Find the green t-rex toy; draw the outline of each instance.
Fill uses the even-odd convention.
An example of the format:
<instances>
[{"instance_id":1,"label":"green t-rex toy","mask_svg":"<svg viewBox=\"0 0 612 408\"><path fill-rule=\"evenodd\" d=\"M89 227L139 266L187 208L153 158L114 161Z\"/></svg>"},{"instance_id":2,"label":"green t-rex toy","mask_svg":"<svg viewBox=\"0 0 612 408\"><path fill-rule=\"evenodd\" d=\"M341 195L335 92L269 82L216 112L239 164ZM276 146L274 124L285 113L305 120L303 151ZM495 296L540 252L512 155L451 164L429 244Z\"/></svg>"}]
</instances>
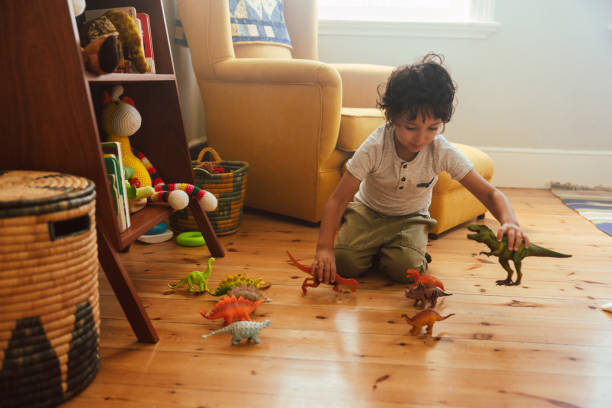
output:
<instances>
[{"instance_id":1,"label":"green t-rex toy","mask_svg":"<svg viewBox=\"0 0 612 408\"><path fill-rule=\"evenodd\" d=\"M496 280L497 285L519 285L522 279L521 264L522 260L527 256L550 257L562 258L571 257L572 255L563 254L539 246L531 243L526 249L523 242L517 251L512 251L507 248L507 237L504 236L501 242L497 240L495 233L485 225L475 224L469 224L468 229L476 234L468 234L467 238L486 244L490 248L491 252L479 252L482 254L489 256L493 255L498 257L501 265L507 272L507 278L504 280ZM516 270L517 278L515 282L511 281L513 272L509 264L509 260L513 261Z\"/></svg>"},{"instance_id":2,"label":"green t-rex toy","mask_svg":"<svg viewBox=\"0 0 612 408\"><path fill-rule=\"evenodd\" d=\"M176 285L167 284L169 288L174 289L180 288L182 286L187 283L190 292L194 292L194 286L199 286L199 292L209 292L207 285L207 283L212 271L212 262L216 260L214 257L210 257L208 260L207 270L205 272L197 271L192 271Z\"/></svg>"}]
</instances>

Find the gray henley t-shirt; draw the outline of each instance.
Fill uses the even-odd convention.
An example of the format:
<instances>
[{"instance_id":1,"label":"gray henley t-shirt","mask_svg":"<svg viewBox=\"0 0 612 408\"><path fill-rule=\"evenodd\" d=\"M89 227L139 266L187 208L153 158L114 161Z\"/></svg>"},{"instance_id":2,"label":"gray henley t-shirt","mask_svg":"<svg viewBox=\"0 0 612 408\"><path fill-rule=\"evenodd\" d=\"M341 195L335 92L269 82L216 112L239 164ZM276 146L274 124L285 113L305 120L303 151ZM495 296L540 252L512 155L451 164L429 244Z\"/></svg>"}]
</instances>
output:
<instances>
[{"instance_id":1,"label":"gray henley t-shirt","mask_svg":"<svg viewBox=\"0 0 612 408\"><path fill-rule=\"evenodd\" d=\"M415 213L429 215L429 207L431 203L433 188L438 179L438 174L446 170L453 179L459 181L475 167L469 160L440 134L436 135L433 141L422 150L410 161L403 160L397 154L394 141L394 127L382 125L365 140L347 163L346 168L352 175L361 181L360 187L355 199L377 212L387 215L405 215Z\"/></svg>"}]
</instances>

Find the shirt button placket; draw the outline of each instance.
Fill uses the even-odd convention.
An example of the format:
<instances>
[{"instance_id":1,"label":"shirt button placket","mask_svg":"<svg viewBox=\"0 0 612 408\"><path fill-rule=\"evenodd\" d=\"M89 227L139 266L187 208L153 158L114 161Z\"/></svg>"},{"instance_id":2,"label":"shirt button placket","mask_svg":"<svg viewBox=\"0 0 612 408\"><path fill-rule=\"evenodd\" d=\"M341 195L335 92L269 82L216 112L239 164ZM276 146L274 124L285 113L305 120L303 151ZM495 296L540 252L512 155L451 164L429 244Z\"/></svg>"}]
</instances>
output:
<instances>
[{"instance_id":1,"label":"shirt button placket","mask_svg":"<svg viewBox=\"0 0 612 408\"><path fill-rule=\"evenodd\" d=\"M401 163L400 176L401 176L400 181L399 190L403 190L404 188L404 184L406 180L405 173L407 166L408 165L404 162Z\"/></svg>"}]
</instances>

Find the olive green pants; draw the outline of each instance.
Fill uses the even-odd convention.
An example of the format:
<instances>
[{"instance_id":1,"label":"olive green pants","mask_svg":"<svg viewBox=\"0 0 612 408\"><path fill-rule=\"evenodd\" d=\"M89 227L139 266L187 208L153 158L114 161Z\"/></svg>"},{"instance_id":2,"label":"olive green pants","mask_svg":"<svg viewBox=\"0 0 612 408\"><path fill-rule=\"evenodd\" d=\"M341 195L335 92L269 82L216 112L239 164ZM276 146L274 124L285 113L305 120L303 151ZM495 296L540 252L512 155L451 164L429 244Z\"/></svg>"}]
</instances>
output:
<instances>
[{"instance_id":1,"label":"olive green pants","mask_svg":"<svg viewBox=\"0 0 612 408\"><path fill-rule=\"evenodd\" d=\"M422 275L427 269L427 263L425 255L428 238L428 232L436 226L437 220L418 214L413 214L401 216L390 216L379 214L361 203L353 201L348 204L344 214L344 221L339 230L334 247L337 273L343 277L352 278L357 277L376 267L393 281L407 283L406 269L418 269Z\"/></svg>"}]
</instances>

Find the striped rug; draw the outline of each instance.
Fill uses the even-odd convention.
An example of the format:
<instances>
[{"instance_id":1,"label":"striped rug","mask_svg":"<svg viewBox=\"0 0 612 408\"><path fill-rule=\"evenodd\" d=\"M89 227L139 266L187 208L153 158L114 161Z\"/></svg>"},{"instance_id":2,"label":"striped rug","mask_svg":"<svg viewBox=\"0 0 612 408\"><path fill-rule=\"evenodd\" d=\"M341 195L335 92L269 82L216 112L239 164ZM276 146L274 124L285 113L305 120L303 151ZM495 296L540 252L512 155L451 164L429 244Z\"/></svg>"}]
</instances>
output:
<instances>
[{"instance_id":1,"label":"striped rug","mask_svg":"<svg viewBox=\"0 0 612 408\"><path fill-rule=\"evenodd\" d=\"M551 188L553 194L560 198L563 203L576 211L585 218L592 222L596 227L612 236L612 191L584 190L580 190L557 188Z\"/></svg>"}]
</instances>

